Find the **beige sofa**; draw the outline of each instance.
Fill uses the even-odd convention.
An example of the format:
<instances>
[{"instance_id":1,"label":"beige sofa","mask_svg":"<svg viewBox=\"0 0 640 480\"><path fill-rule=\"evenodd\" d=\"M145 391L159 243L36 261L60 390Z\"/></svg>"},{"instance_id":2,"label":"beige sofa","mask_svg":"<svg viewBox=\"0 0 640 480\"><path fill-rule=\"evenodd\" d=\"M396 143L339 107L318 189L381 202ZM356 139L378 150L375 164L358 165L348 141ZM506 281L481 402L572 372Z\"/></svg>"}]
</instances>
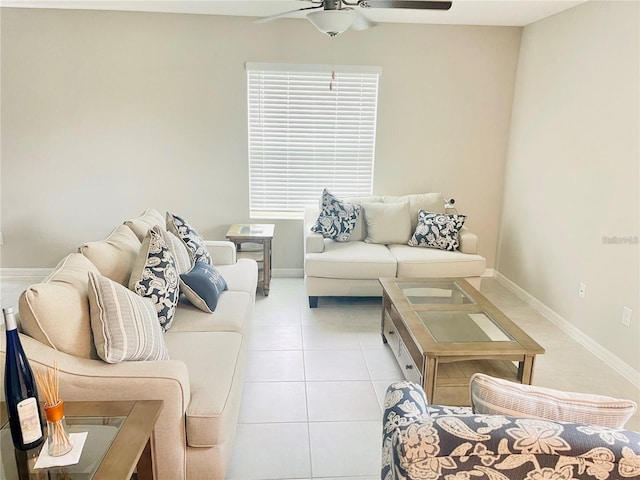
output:
<instances>
[{"instance_id":1,"label":"beige sofa","mask_svg":"<svg viewBox=\"0 0 640 480\"><path fill-rule=\"evenodd\" d=\"M257 266L254 260L237 259L234 244L224 241L205 242L214 264L228 284L228 290L223 292L213 313L207 313L180 299L171 327L163 335L170 359L158 361L127 361L111 364L97 358L91 330L87 280L88 272L96 272L126 286L143 238L152 225L165 225L165 218L156 210L147 210L142 216L119 225L107 239L88 243L63 259L48 278L24 291L18 303L22 333L21 340L33 368L51 367L56 360L59 365L62 398L66 400L114 401L119 400L155 399L165 401L152 437L152 452L155 479L223 479L230 459L243 389L248 337L252 321L257 281ZM5 334L0 341L0 368L4 368Z\"/></svg>"},{"instance_id":2,"label":"beige sofa","mask_svg":"<svg viewBox=\"0 0 640 480\"><path fill-rule=\"evenodd\" d=\"M442 193L426 193L401 196L378 196L346 198L346 202L361 204L362 210L348 242L338 242L311 231L318 218L321 206L309 206L305 208L303 233L305 285L310 307L316 308L319 296L381 296L382 292L378 277L426 277L441 278L464 277L478 290L486 267L485 258L477 254L478 237L465 227L460 230L458 249L454 251L412 246L407 244L416 228L419 209L437 213L457 213L450 202L446 201Z\"/></svg>"}]
</instances>

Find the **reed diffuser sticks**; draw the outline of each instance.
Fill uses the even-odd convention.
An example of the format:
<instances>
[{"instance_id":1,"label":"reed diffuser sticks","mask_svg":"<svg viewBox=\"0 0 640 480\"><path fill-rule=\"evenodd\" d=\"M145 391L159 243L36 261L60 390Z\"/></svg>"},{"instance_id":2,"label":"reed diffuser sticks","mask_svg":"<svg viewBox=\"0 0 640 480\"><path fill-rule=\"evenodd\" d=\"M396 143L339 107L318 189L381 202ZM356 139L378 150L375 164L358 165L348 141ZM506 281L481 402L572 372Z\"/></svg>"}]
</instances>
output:
<instances>
[{"instance_id":1,"label":"reed diffuser sticks","mask_svg":"<svg viewBox=\"0 0 640 480\"><path fill-rule=\"evenodd\" d=\"M38 385L45 399L45 405L44 407L47 418L48 430L48 453L53 456L59 456L68 453L73 447L67 431L64 416L63 402L59 397L59 372L58 363L56 359L53 369L47 368L46 374L35 370L35 374Z\"/></svg>"}]
</instances>

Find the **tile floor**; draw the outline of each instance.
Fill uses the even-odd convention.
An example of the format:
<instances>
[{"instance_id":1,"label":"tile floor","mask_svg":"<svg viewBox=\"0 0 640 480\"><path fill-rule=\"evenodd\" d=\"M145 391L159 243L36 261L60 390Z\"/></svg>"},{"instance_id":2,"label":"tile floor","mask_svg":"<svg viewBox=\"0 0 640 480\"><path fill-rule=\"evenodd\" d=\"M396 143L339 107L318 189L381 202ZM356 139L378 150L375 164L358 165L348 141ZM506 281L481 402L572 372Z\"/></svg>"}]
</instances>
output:
<instances>
[{"instance_id":1,"label":"tile floor","mask_svg":"<svg viewBox=\"0 0 640 480\"><path fill-rule=\"evenodd\" d=\"M373 480L379 478L382 399L388 384L403 377L389 349L382 344L380 334L380 299L321 299L317 309L309 309L302 279L276 278L272 283L269 297L257 296L245 387L233 457L227 476L228 480L305 479ZM640 390L633 385L509 291L494 279L483 279L482 293L548 350L535 361L534 385L633 399L640 404ZM635 414L626 427L640 431L640 414Z\"/></svg>"},{"instance_id":2,"label":"tile floor","mask_svg":"<svg viewBox=\"0 0 640 480\"><path fill-rule=\"evenodd\" d=\"M382 344L379 331L380 299L321 299L317 309L309 309L302 278L275 278L272 283L269 297L257 296L244 393L233 456L227 476L228 480L308 479L371 480L379 478L382 398L388 384L402 378L391 352ZM633 399L640 404L640 390L493 279L485 278L481 292L546 349L546 353L535 360L534 385ZM2 306L17 305L18 295L26 286L39 280L25 277L17 280L1 280L0 299ZM627 428L640 432L640 412L627 423Z\"/></svg>"}]
</instances>

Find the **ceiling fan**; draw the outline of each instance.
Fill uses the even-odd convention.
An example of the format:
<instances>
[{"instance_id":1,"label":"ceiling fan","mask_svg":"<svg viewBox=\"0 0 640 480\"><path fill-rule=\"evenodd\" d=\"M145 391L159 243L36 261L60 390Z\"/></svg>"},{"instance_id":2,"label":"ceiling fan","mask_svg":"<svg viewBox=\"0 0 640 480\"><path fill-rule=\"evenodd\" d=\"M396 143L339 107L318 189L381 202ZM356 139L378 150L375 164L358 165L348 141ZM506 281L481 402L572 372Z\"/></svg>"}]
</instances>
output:
<instances>
[{"instance_id":1,"label":"ceiling fan","mask_svg":"<svg viewBox=\"0 0 640 480\"><path fill-rule=\"evenodd\" d=\"M357 6L364 9L373 8L390 8L430 10L447 10L451 8L453 2L437 0L431 1L421 0L300 0L312 3L310 6L280 13L259 19L254 23L264 23L301 11L311 11L305 16L318 30L332 37L342 33L350 27L360 31L376 25L359 12Z\"/></svg>"}]
</instances>

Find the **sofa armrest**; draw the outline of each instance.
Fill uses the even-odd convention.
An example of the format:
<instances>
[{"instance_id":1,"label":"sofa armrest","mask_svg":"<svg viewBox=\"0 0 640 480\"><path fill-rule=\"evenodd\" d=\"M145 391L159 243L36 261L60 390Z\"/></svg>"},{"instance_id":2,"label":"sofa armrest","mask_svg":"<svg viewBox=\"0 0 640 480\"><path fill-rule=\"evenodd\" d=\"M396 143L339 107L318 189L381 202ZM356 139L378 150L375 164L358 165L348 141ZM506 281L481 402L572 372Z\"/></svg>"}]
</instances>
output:
<instances>
[{"instance_id":1,"label":"sofa armrest","mask_svg":"<svg viewBox=\"0 0 640 480\"><path fill-rule=\"evenodd\" d=\"M319 209L315 206L307 206L304 211L303 234L303 242L305 255L308 253L322 253L324 250L324 237L320 234L311 231L311 227L315 224L318 217Z\"/></svg>"},{"instance_id":2,"label":"sofa armrest","mask_svg":"<svg viewBox=\"0 0 640 480\"><path fill-rule=\"evenodd\" d=\"M232 241L221 240L205 240L204 243L212 258L214 265L231 265L236 263L236 248Z\"/></svg>"},{"instance_id":3,"label":"sofa armrest","mask_svg":"<svg viewBox=\"0 0 640 480\"><path fill-rule=\"evenodd\" d=\"M436 414L432 413L408 424L396 427L391 440L391 464L388 479L443 478L483 478L506 479L545 478L600 479L640 478L640 465L637 460L640 453L640 433L636 432L582 424L494 415L474 415Z\"/></svg>"},{"instance_id":4,"label":"sofa armrest","mask_svg":"<svg viewBox=\"0 0 640 480\"><path fill-rule=\"evenodd\" d=\"M467 228L466 227L462 227L459 233L459 251L463 253L472 254L477 254L478 237Z\"/></svg>"},{"instance_id":5,"label":"sofa armrest","mask_svg":"<svg viewBox=\"0 0 640 480\"><path fill-rule=\"evenodd\" d=\"M172 408L178 413L184 414L191 395L187 368L183 362L175 360L151 361L134 361L109 364L101 360L81 358L58 351L24 334L20 334L20 339L28 358L32 369L43 370L49 367L53 367L54 361L58 361L61 397L70 401L129 400L165 400L163 411ZM4 374L6 344L3 326L0 332L0 371Z\"/></svg>"},{"instance_id":6,"label":"sofa armrest","mask_svg":"<svg viewBox=\"0 0 640 480\"><path fill-rule=\"evenodd\" d=\"M47 367L51 367L57 359L59 369L60 397L68 401L110 401L163 400L162 410L154 428L152 440L152 451L155 473L162 472L161 478L183 478L186 467L186 432L185 413L191 397L190 386L187 368L183 362L175 360L155 361L137 361L109 364L102 361L76 357L53 349L26 335L20 335L21 342L29 360L32 369L41 371ZM4 374L6 343L4 339L5 335L2 327L0 331L0 373Z\"/></svg>"},{"instance_id":7,"label":"sofa armrest","mask_svg":"<svg viewBox=\"0 0 640 480\"><path fill-rule=\"evenodd\" d=\"M419 385L406 381L402 381L391 384L387 389L384 400L382 453L381 478L386 479L390 478L392 463L392 437L397 428L402 425L407 425L413 423L428 414L428 403L424 391Z\"/></svg>"}]
</instances>

